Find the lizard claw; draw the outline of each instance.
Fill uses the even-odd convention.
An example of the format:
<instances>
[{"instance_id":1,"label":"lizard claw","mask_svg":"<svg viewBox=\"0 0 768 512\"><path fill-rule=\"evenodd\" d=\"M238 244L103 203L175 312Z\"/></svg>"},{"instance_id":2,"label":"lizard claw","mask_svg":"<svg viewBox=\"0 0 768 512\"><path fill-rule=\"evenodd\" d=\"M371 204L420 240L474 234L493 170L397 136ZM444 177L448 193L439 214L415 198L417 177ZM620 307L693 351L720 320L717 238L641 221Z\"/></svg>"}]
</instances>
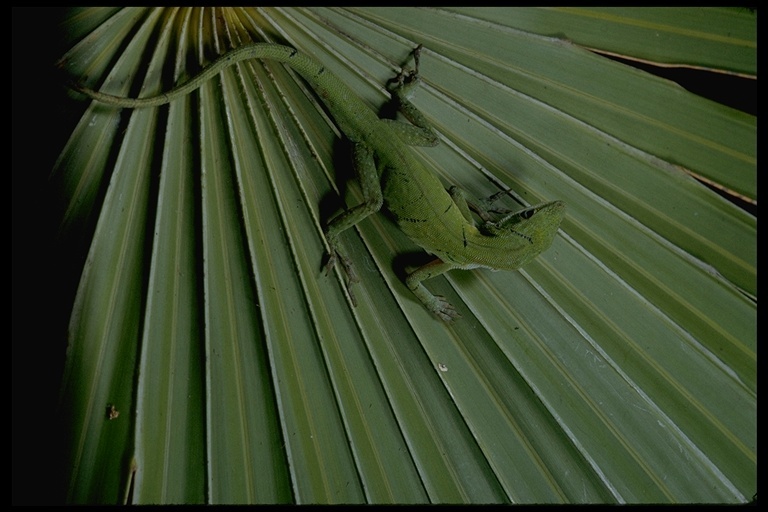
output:
<instances>
[{"instance_id":1,"label":"lizard claw","mask_svg":"<svg viewBox=\"0 0 768 512\"><path fill-rule=\"evenodd\" d=\"M493 204L501 197L507 194L507 191L500 191L487 198L481 199L476 203L468 201L466 202L471 211L475 212L484 222L493 222L494 218L489 214L504 215L514 212L512 210L501 207L494 207Z\"/></svg>"},{"instance_id":2,"label":"lizard claw","mask_svg":"<svg viewBox=\"0 0 768 512\"><path fill-rule=\"evenodd\" d=\"M337 263L341 263L343 270L345 282L345 286L353 306L357 306L356 298L352 290L352 285L360 281L359 277L356 272L353 264L350 259L335 250L331 250L328 256L328 261L325 266L325 272L326 276L331 272L333 268Z\"/></svg>"},{"instance_id":3,"label":"lizard claw","mask_svg":"<svg viewBox=\"0 0 768 512\"><path fill-rule=\"evenodd\" d=\"M442 320L447 323L450 323L462 316L455 309L453 305L448 302L443 296L435 296L435 302L430 306L431 311L435 314Z\"/></svg>"},{"instance_id":4,"label":"lizard claw","mask_svg":"<svg viewBox=\"0 0 768 512\"><path fill-rule=\"evenodd\" d=\"M493 204L501 197L507 195L509 191L503 190L495 193L483 201L483 205L485 206L486 210L492 213L499 214L504 214L511 213L513 210L501 207L494 207Z\"/></svg>"},{"instance_id":5,"label":"lizard claw","mask_svg":"<svg viewBox=\"0 0 768 512\"><path fill-rule=\"evenodd\" d=\"M414 69L410 69L403 67L396 77L389 82L388 86L389 91L398 95L407 95L421 80L419 73L419 62L422 46L420 43L412 52L414 60Z\"/></svg>"}]
</instances>

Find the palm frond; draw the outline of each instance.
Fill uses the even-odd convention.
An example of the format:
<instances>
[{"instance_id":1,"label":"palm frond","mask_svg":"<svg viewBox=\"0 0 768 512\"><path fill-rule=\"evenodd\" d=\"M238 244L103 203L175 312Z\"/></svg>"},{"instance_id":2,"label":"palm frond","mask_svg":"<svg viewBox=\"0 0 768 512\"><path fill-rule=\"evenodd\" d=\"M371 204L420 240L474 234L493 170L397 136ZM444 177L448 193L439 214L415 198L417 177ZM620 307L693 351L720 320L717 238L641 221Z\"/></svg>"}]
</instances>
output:
<instances>
[{"instance_id":1,"label":"palm frond","mask_svg":"<svg viewBox=\"0 0 768 512\"><path fill-rule=\"evenodd\" d=\"M649 502L746 502L756 490L756 219L697 182L700 175L756 202L756 119L583 48L749 75L754 73L755 14L745 10L429 9L126 8L74 11L64 25L71 28L72 49L60 61L67 74L109 94L148 96L168 89L229 49L253 40L286 43L319 59L377 111L388 98L384 87L416 44L423 43L422 86L413 99L440 133L441 146L413 150L447 185L457 184L477 198L507 189L506 208L555 198L567 201L568 215L552 248L519 273L455 272L426 284L455 303L463 318L449 327L429 315L401 282L402 270L422 256L383 214L366 220L342 239L361 276L354 308L337 275L322 276L323 224L339 206L360 200L340 134L310 88L292 71L274 62L244 62L227 69L191 95L162 107L130 111L88 102L54 169L53 180L63 193L62 236L91 239L71 319L61 409L68 413L68 501L78 502L192 503ZM111 404L121 413L112 420L104 411ZM648 44L660 32L670 44Z\"/></svg>"}]
</instances>

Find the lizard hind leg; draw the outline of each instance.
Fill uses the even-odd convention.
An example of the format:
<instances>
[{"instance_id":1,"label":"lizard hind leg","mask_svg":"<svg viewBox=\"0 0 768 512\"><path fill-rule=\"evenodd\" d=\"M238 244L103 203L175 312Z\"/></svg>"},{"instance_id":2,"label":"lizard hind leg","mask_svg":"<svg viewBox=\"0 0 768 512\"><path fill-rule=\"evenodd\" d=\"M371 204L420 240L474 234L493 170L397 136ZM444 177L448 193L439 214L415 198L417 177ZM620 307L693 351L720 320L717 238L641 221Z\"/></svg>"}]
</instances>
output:
<instances>
[{"instance_id":1,"label":"lizard hind leg","mask_svg":"<svg viewBox=\"0 0 768 512\"><path fill-rule=\"evenodd\" d=\"M396 93L402 95L408 95L412 89L416 87L420 81L419 70L420 55L423 47L420 43L410 54L413 58L414 62L414 69L409 68L404 64L397 76L388 82L387 87L392 93Z\"/></svg>"},{"instance_id":2,"label":"lizard hind leg","mask_svg":"<svg viewBox=\"0 0 768 512\"><path fill-rule=\"evenodd\" d=\"M353 306L357 306L357 301L351 285L360 281L359 277L351 260L336 248L335 249L336 244L333 243L325 265L325 274L328 275L336 264L340 263L342 267L345 281L345 287Z\"/></svg>"},{"instance_id":3,"label":"lizard hind leg","mask_svg":"<svg viewBox=\"0 0 768 512\"><path fill-rule=\"evenodd\" d=\"M402 69L398 76L387 85L391 94L393 106L412 124L409 124L384 118L394 129L403 142L409 145L420 146L434 146L439 144L439 139L428 120L409 99L414 89L421 81L419 74L419 55L422 48L420 44L413 52L415 64L415 69L411 70Z\"/></svg>"},{"instance_id":4,"label":"lizard hind leg","mask_svg":"<svg viewBox=\"0 0 768 512\"><path fill-rule=\"evenodd\" d=\"M362 203L339 214L329 222L325 231L325 236L329 246L328 259L325 267L327 275L337 263L341 263L345 278L345 284L353 305L357 304L351 289L352 285L360 280L351 260L340 252L338 241L340 233L350 228L372 214L380 210L383 205L383 195L372 151L366 144L358 143L353 146L354 166L360 183L364 199Z\"/></svg>"}]
</instances>

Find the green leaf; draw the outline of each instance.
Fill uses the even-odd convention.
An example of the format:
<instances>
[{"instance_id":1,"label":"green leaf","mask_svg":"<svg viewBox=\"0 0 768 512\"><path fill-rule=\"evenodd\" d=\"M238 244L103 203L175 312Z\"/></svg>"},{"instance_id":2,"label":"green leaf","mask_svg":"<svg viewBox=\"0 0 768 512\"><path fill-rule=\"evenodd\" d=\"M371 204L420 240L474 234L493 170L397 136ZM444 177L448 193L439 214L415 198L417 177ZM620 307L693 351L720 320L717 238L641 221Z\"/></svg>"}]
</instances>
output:
<instances>
[{"instance_id":1,"label":"green leaf","mask_svg":"<svg viewBox=\"0 0 768 512\"><path fill-rule=\"evenodd\" d=\"M691 8L687 7L585 8L554 7L545 9L537 8L515 9L513 16L507 8L467 8L450 10L473 17L526 31L570 41L584 47L637 60L649 61L658 65L685 66L710 69L714 71L739 74L755 78L757 62L755 11L745 8Z\"/></svg>"},{"instance_id":2,"label":"green leaf","mask_svg":"<svg viewBox=\"0 0 768 512\"><path fill-rule=\"evenodd\" d=\"M349 149L313 91L292 71L276 62L243 62L228 68L191 95L158 108L122 111L76 98L85 112L55 166L53 180L63 193L62 237L91 240L71 318L67 364L60 407L71 412L66 434L67 500L76 503L554 503L747 502L756 490L756 219L701 184L694 175L756 202L756 118L696 96L671 83L588 51L584 46L632 57L754 74L755 16L747 11L659 9L423 9L130 8L74 11L66 22L73 45L59 63L71 78L115 95L147 96L169 89L228 49L253 41L281 42L313 55L378 112L388 97L384 86L421 42L423 83L412 99L440 133L441 145L412 151L444 181L481 198L505 189L504 208L562 198L569 209L554 246L520 272L455 271L426 283L431 290L449 298L463 317L449 326L431 316L401 282L406 268L427 261L385 215L373 215L341 238L360 275L354 307L339 274L322 274L323 225L342 205L355 206L362 196L350 175ZM660 32L668 43L650 44ZM109 420L111 404L120 414Z\"/></svg>"}]
</instances>

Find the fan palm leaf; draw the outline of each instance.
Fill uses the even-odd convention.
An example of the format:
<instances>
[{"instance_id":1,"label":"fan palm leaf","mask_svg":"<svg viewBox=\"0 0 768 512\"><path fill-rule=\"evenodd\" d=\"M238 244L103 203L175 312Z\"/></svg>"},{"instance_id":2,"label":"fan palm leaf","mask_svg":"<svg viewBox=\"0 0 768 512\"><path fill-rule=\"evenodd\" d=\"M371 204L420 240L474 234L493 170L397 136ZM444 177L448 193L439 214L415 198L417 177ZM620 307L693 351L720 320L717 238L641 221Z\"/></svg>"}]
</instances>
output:
<instances>
[{"instance_id":1,"label":"fan palm leaf","mask_svg":"<svg viewBox=\"0 0 768 512\"><path fill-rule=\"evenodd\" d=\"M414 299L401 280L404 268L426 261L384 215L372 216L341 238L360 275L354 308L337 275L322 276L323 224L341 205L359 202L343 138L311 89L291 70L275 62L243 62L229 68L191 94L160 108L121 110L71 96L84 111L54 168L53 181L62 194L61 235L90 241L70 322L69 347L60 403L67 424L67 501L82 503L134 503L745 502L756 491L756 218L701 184L696 176L756 204L756 119L591 51L755 76L755 16L750 11L722 9L429 9L126 8L73 10L65 21L72 46L59 63L69 77L114 95L148 96L167 90L227 50L255 40L285 43L317 58L377 111L388 97L384 86L421 42L423 84L413 99L439 132L441 146L413 150L448 185L459 185L475 198L505 190L504 208L562 198L568 205L567 217L551 249L520 272L456 271L426 284L455 303L463 318L449 326L437 321Z\"/></svg>"}]
</instances>

